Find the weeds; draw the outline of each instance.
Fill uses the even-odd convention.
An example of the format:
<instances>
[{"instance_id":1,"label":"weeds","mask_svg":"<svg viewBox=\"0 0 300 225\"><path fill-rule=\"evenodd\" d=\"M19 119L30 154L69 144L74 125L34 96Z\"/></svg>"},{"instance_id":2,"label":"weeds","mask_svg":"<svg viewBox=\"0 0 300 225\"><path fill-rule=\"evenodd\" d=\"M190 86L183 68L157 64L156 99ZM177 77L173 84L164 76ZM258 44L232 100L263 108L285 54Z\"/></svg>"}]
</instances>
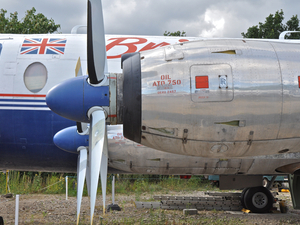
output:
<instances>
[{"instance_id":1,"label":"weeds","mask_svg":"<svg viewBox=\"0 0 300 225\"><path fill-rule=\"evenodd\" d=\"M188 191L198 191L211 190L213 189L208 181L204 180L202 176L192 176L192 178L188 180L179 179L179 176L156 176L154 177L142 175L138 176L128 175L123 175L116 179L115 186L115 192L119 194L130 194L134 193L136 201L140 201L142 197L143 193L150 193L152 199L154 194L155 193L160 192L167 195L171 191L179 191L183 190ZM65 194L65 174L53 173L27 173L15 171L10 171L9 187L12 193L25 194L41 193L44 194ZM76 196L77 190L77 185L76 176L69 176L68 183L68 192L69 196ZM4 194L6 191L6 175L1 173L0 176L0 194ZM110 176L107 185L107 193L111 193L111 188L112 186ZM100 182L99 181L98 193L102 194ZM83 196L87 196L87 189L85 185Z\"/></svg>"}]
</instances>

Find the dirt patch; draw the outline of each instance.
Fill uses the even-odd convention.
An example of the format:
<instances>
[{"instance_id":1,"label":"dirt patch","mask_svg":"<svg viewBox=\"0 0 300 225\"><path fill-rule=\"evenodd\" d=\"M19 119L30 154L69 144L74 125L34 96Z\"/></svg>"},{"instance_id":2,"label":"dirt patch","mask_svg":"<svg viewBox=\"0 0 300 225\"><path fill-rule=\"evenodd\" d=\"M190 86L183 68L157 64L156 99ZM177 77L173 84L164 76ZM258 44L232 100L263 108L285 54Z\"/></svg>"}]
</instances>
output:
<instances>
[{"instance_id":1,"label":"dirt patch","mask_svg":"<svg viewBox=\"0 0 300 225\"><path fill-rule=\"evenodd\" d=\"M300 224L300 210L293 210L289 193L279 193L278 198L286 201L289 208L288 213L284 214L279 213L257 214L237 212L230 212L211 210L213 211L198 211L198 215L184 216L182 210L143 209L136 209L134 203L137 196L133 194L129 195L123 195L117 194L115 198L117 203L123 210L119 211L108 212L103 216L101 195L97 197L94 224L109 224L223 224ZM20 195L19 224L76 224L76 197L69 197L67 201L64 195L53 195L31 194L29 195ZM9 199L2 197L0 199L0 214L4 219L5 224L14 224L15 208L15 198ZM90 224L89 200L88 197L83 197L80 220L80 224ZM204 196L204 192L192 192L187 193L183 192L172 192L167 195L186 196ZM145 193L138 196L139 201L147 201L151 200L151 196ZM107 195L107 205L111 203L111 195ZM154 195L159 195L159 192Z\"/></svg>"}]
</instances>

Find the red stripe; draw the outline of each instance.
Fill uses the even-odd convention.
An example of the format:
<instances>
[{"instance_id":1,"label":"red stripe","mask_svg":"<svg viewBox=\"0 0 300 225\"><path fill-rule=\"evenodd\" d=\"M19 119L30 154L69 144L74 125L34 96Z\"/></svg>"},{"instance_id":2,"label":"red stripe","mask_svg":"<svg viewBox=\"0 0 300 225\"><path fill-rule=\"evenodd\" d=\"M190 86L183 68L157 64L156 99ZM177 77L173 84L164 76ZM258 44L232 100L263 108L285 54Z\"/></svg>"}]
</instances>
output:
<instances>
[{"instance_id":1,"label":"red stripe","mask_svg":"<svg viewBox=\"0 0 300 225\"><path fill-rule=\"evenodd\" d=\"M117 117L117 115L108 115L108 117Z\"/></svg>"},{"instance_id":2,"label":"red stripe","mask_svg":"<svg viewBox=\"0 0 300 225\"><path fill-rule=\"evenodd\" d=\"M42 45L40 44L30 43L26 43L21 45L23 46L21 47L39 47ZM58 44L53 43L55 44L47 44L46 47L50 47L48 46L53 47L65 47L66 44L65 43L61 44L57 43Z\"/></svg>"},{"instance_id":3,"label":"red stripe","mask_svg":"<svg viewBox=\"0 0 300 225\"><path fill-rule=\"evenodd\" d=\"M42 95L28 94L0 94L1 97L46 97L46 95Z\"/></svg>"},{"instance_id":4,"label":"red stripe","mask_svg":"<svg viewBox=\"0 0 300 225\"><path fill-rule=\"evenodd\" d=\"M34 48L32 48L26 51L21 53L21 54L25 54L31 51L38 49L38 47Z\"/></svg>"},{"instance_id":5,"label":"red stripe","mask_svg":"<svg viewBox=\"0 0 300 225\"><path fill-rule=\"evenodd\" d=\"M51 50L56 51L62 54L63 54L65 53L55 48L51 47L50 48Z\"/></svg>"},{"instance_id":6,"label":"red stripe","mask_svg":"<svg viewBox=\"0 0 300 225\"><path fill-rule=\"evenodd\" d=\"M44 54L47 44L48 40L48 38L44 38L46 39L43 39L41 44L40 47L39 54Z\"/></svg>"}]
</instances>

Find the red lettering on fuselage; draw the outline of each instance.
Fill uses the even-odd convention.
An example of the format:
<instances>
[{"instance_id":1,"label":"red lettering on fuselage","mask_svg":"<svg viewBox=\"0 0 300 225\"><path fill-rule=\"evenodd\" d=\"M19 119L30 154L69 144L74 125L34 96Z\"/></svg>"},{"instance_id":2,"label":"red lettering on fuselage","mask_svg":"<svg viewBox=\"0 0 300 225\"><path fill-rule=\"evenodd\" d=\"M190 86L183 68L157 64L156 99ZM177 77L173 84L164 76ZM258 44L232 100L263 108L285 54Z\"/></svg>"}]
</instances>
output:
<instances>
[{"instance_id":1,"label":"red lettering on fuselage","mask_svg":"<svg viewBox=\"0 0 300 225\"><path fill-rule=\"evenodd\" d=\"M154 49L156 48L165 46L170 45L170 43L164 42L157 44L156 44L152 42L150 42L150 43L143 47L140 51L140 52L142 51Z\"/></svg>"},{"instance_id":2,"label":"red lettering on fuselage","mask_svg":"<svg viewBox=\"0 0 300 225\"><path fill-rule=\"evenodd\" d=\"M115 47L120 46L127 47L127 51L122 52L121 54L113 55L109 55L108 54L107 59L111 59L120 58L122 54L138 52L136 51L140 48L139 52L147 50L149 50L169 45L171 44L166 42L156 43L151 42L147 44L145 44L149 41L145 38L131 37L123 37L121 38L112 38L107 41L112 41L111 43L107 44L106 49L107 52ZM179 39L181 40L177 40L180 42L189 41L185 39Z\"/></svg>"},{"instance_id":3,"label":"red lettering on fuselage","mask_svg":"<svg viewBox=\"0 0 300 225\"><path fill-rule=\"evenodd\" d=\"M106 51L108 51L114 47L117 46L125 46L128 48L127 51L121 54L113 56L107 56L107 59L120 58L122 54L131 53L136 52L137 50L137 46L135 45L143 44L147 42L147 39L143 38L112 38L108 40L111 41L109 40L114 40L114 41L106 46ZM128 41L126 40L139 40L133 42L127 43L124 41Z\"/></svg>"}]
</instances>

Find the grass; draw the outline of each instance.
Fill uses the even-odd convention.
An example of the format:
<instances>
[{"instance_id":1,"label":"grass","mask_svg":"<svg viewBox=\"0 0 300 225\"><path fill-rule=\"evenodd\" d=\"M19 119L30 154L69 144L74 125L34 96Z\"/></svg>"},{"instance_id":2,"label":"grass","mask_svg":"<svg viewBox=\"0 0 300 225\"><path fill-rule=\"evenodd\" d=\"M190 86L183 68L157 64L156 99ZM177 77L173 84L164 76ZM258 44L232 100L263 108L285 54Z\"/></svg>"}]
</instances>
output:
<instances>
[{"instance_id":1,"label":"grass","mask_svg":"<svg viewBox=\"0 0 300 225\"><path fill-rule=\"evenodd\" d=\"M123 211L108 214L103 217L103 224L168 224L172 225L187 224L211 224L216 225L239 224L248 224L247 219L231 217L226 215L224 216L222 212L214 210L209 211L199 211L197 215L184 216L181 210L148 209L142 210L134 208L132 202L137 201L153 201L153 195L166 194L171 193L175 195L183 193L187 194L199 191L220 191L216 187L212 187L209 181L200 176L193 176L188 180L181 179L177 176L141 176L123 175L116 179L115 187L116 199L118 199L118 195L129 196L128 200L121 200L119 204ZM32 194L36 193L45 194L61 194L63 200L65 192L65 174L43 173L28 174L16 171L10 171L10 188L12 193L17 194ZM76 177L74 175L69 175L68 184L68 190L69 196L76 196ZM0 172L0 194L6 193L6 175ZM88 213L83 213L80 220L83 221L79 224L89 224L89 218ZM42 209L38 216L48 219L46 210ZM107 194L111 194L111 176L108 180ZM36 218L31 214L30 224L35 223ZM101 195L101 184L99 183L98 195ZM95 221L101 225L99 216ZM86 187L83 195L87 195ZM283 224L286 220L282 220Z\"/></svg>"},{"instance_id":2,"label":"grass","mask_svg":"<svg viewBox=\"0 0 300 225\"><path fill-rule=\"evenodd\" d=\"M35 193L56 194L65 193L65 187L64 178L61 173L61 175L55 175L49 174L45 177L43 177L41 172L39 173L35 173L33 176L28 174L16 171L10 171L9 176L9 184L10 192L17 194L30 194ZM6 193L6 174L0 174L0 193Z\"/></svg>"},{"instance_id":3,"label":"grass","mask_svg":"<svg viewBox=\"0 0 300 225\"><path fill-rule=\"evenodd\" d=\"M152 197L155 193L160 192L164 194L168 194L171 191L179 192L183 190L188 191L195 191L218 190L218 189L212 187L209 181L205 180L202 176L193 176L188 180L181 179L177 176L157 176L133 175L122 175L116 179L115 186L115 192L121 194L134 194L137 201L140 200L143 193L150 193ZM27 173L15 171L10 171L9 176L9 182L10 192L16 194L32 194L36 193L47 194L65 194L65 174L49 173ZM76 191L77 185L76 176L73 175L68 177L68 192L69 196L76 196L77 190ZM0 173L0 194L6 194L6 174ZM109 175L107 185L107 194L111 193L112 182L111 184L112 177ZM98 190L98 194L101 194L101 185L99 181ZM87 196L87 190L85 185L83 196Z\"/></svg>"}]
</instances>

